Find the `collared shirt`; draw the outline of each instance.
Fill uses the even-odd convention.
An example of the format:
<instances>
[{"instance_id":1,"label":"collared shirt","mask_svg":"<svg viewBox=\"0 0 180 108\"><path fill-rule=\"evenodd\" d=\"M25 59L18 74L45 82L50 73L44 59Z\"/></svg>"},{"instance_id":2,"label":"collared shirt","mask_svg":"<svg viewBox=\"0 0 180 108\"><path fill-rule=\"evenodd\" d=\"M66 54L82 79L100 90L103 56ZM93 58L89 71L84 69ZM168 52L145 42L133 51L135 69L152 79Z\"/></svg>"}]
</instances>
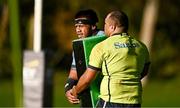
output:
<instances>
[{"instance_id":1,"label":"collared shirt","mask_svg":"<svg viewBox=\"0 0 180 108\"><path fill-rule=\"evenodd\" d=\"M109 37L105 40L95 45L91 52L89 60L89 67L93 69L102 69L102 73L104 77L103 77L100 88L100 95L99 97L106 101L117 103L137 104L141 103L142 87L140 79L144 66L144 64L149 62L149 53L146 46L142 43L131 37L126 33L121 33L123 34L117 34L113 36Z\"/></svg>"}]
</instances>

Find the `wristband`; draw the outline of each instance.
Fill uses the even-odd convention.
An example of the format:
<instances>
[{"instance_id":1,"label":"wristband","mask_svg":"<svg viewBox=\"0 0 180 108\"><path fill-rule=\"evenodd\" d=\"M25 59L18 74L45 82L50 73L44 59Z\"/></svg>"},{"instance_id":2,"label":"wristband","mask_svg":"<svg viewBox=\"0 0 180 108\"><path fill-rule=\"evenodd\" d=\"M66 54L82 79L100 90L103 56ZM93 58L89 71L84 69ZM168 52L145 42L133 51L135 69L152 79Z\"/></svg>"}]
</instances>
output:
<instances>
[{"instance_id":1,"label":"wristband","mask_svg":"<svg viewBox=\"0 0 180 108\"><path fill-rule=\"evenodd\" d=\"M74 85L76 85L78 81L71 78L69 78L67 79L64 89L65 87L65 94L68 90L72 89Z\"/></svg>"}]
</instances>

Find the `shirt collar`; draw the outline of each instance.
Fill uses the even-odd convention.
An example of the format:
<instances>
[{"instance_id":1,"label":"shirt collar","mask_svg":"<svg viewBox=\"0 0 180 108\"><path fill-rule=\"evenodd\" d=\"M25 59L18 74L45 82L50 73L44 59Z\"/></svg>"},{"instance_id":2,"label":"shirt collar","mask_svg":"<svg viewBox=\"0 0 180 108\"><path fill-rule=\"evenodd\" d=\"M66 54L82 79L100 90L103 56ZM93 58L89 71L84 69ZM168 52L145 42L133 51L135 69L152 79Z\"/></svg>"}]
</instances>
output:
<instances>
[{"instance_id":1,"label":"shirt collar","mask_svg":"<svg viewBox=\"0 0 180 108\"><path fill-rule=\"evenodd\" d=\"M124 33L114 33L112 36L118 35L123 36L128 36L128 33L122 32Z\"/></svg>"}]
</instances>

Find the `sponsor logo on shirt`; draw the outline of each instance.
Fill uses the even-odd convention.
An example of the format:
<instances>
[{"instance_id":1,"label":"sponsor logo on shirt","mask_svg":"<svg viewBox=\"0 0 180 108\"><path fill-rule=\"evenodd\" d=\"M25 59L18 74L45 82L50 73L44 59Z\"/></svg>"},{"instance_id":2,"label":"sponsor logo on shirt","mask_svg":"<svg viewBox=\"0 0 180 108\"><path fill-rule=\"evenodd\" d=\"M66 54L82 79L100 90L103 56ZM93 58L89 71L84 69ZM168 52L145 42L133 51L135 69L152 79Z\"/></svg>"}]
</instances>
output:
<instances>
[{"instance_id":1,"label":"sponsor logo on shirt","mask_svg":"<svg viewBox=\"0 0 180 108\"><path fill-rule=\"evenodd\" d=\"M132 48L139 47L139 44L137 43L125 43L115 42L114 45L116 49L123 48Z\"/></svg>"}]
</instances>

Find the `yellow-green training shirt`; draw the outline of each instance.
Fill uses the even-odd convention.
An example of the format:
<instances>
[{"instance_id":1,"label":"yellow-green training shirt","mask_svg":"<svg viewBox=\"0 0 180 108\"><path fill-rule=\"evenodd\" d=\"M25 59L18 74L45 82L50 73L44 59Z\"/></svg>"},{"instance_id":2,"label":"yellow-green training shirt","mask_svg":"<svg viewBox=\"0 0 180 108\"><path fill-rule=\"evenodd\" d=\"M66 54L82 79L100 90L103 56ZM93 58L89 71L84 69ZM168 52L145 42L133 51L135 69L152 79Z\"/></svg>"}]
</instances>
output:
<instances>
[{"instance_id":1,"label":"yellow-green training shirt","mask_svg":"<svg viewBox=\"0 0 180 108\"><path fill-rule=\"evenodd\" d=\"M141 103L142 91L142 87L140 79L144 66L144 64L149 62L149 54L146 46L142 43L127 35L127 33L123 33L121 34L112 36L101 42L96 45L92 50L89 60L89 67L92 68L102 69L103 77L100 88L100 95L99 97L106 101L117 103L137 104Z\"/></svg>"}]
</instances>

